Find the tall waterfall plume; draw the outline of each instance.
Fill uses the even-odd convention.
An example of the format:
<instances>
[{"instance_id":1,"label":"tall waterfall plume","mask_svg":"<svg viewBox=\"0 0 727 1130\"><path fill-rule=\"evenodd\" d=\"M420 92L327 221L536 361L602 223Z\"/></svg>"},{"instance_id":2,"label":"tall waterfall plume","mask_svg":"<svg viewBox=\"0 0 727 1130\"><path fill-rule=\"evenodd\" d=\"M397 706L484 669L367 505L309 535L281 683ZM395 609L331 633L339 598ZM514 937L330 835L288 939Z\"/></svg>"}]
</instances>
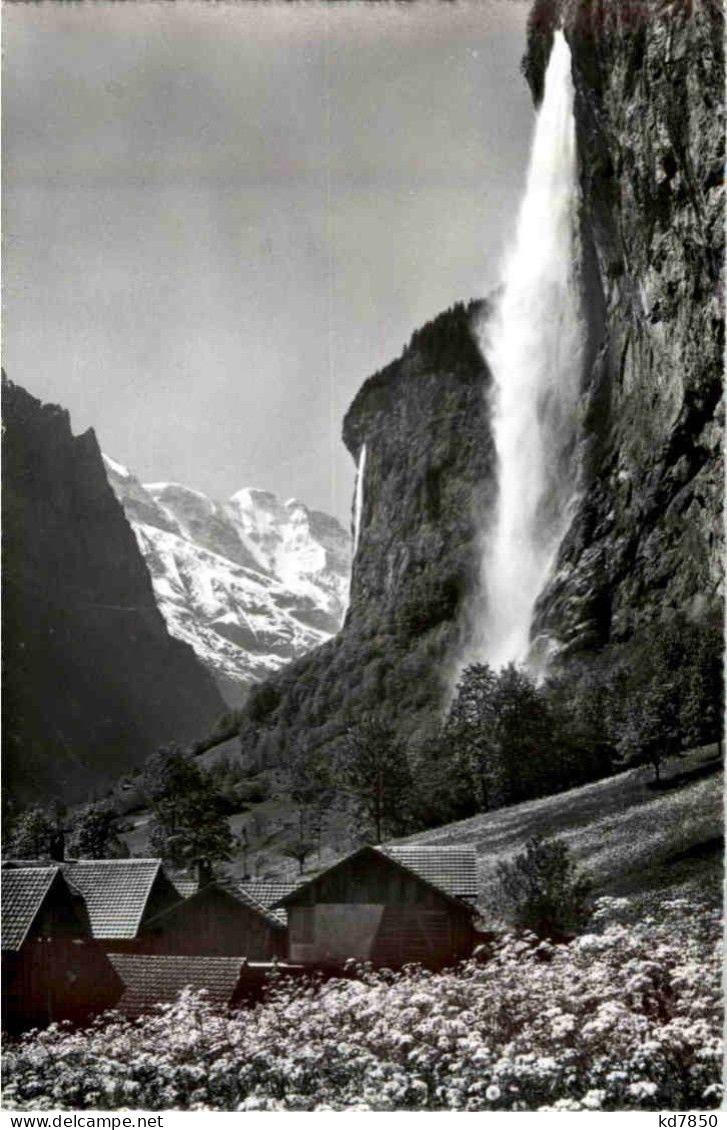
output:
<instances>
[{"instance_id":1,"label":"tall waterfall plume","mask_svg":"<svg viewBox=\"0 0 727 1130\"><path fill-rule=\"evenodd\" d=\"M364 442L361 447L358 460L354 492L353 517L353 547L351 559L351 574L349 582L348 599L343 615L344 620L350 606L351 594L356 553L359 541L364 493L364 478L366 458L366 446Z\"/></svg>"},{"instance_id":2,"label":"tall waterfall plume","mask_svg":"<svg viewBox=\"0 0 727 1130\"><path fill-rule=\"evenodd\" d=\"M534 605L551 571L558 547L566 530L575 493L575 450L577 406L582 369L583 337L578 270L578 208L577 169L570 51L562 32L556 32L546 74L544 98L536 122L525 191L520 208L514 246L505 264L500 300L491 322L482 329L482 346L493 374L492 421L498 468L498 497L495 519L483 553L483 582L487 603L479 653L495 666L527 658Z\"/></svg>"},{"instance_id":3,"label":"tall waterfall plume","mask_svg":"<svg viewBox=\"0 0 727 1130\"><path fill-rule=\"evenodd\" d=\"M363 489L366 458L366 444L364 443L361 448L358 463L355 487L354 508L353 553L354 559L357 550L360 534L361 519L363 502Z\"/></svg>"}]
</instances>

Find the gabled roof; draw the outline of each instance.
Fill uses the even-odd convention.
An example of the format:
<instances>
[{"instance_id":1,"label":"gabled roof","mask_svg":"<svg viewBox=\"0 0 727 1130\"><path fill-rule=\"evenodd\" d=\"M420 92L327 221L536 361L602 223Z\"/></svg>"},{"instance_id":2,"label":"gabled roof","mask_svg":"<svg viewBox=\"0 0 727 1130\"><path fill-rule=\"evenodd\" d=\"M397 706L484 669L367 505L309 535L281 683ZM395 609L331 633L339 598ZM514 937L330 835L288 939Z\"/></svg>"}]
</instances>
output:
<instances>
[{"instance_id":1,"label":"gabled roof","mask_svg":"<svg viewBox=\"0 0 727 1130\"><path fill-rule=\"evenodd\" d=\"M192 910L196 900L201 899L209 892L213 890L219 891L243 905L256 914L265 919L266 923L276 930L284 928L284 923L276 912L265 907L251 896L234 881L225 877L219 877L212 880L201 887L197 887L194 892L187 897L183 898L167 907L145 921L145 927L153 925L165 917L182 909L188 907Z\"/></svg>"},{"instance_id":2,"label":"gabled roof","mask_svg":"<svg viewBox=\"0 0 727 1130\"><path fill-rule=\"evenodd\" d=\"M181 898L185 899L196 893L199 888L199 884L197 878L175 875L169 876L171 883L179 894Z\"/></svg>"},{"instance_id":3,"label":"gabled roof","mask_svg":"<svg viewBox=\"0 0 727 1130\"><path fill-rule=\"evenodd\" d=\"M275 915L279 922L287 924L287 913L284 908L275 906L279 901L298 888L299 882L287 880L254 880L237 881L239 888Z\"/></svg>"},{"instance_id":4,"label":"gabled roof","mask_svg":"<svg viewBox=\"0 0 727 1130\"><path fill-rule=\"evenodd\" d=\"M293 891L301 884L297 881L285 880L270 880L250 879L238 881L238 885L264 906L269 907Z\"/></svg>"},{"instance_id":5,"label":"gabled roof","mask_svg":"<svg viewBox=\"0 0 727 1130\"><path fill-rule=\"evenodd\" d=\"M21 948L34 921L55 879L60 874L58 865L41 867L29 867L2 869L2 950L16 951Z\"/></svg>"},{"instance_id":6,"label":"gabled roof","mask_svg":"<svg viewBox=\"0 0 727 1130\"><path fill-rule=\"evenodd\" d=\"M115 1008L129 1016L136 1016L152 1010L156 1003L172 1003L184 988L205 989L212 1004L222 1008L232 1001L240 976L243 958L237 957L184 956L125 954L110 953L108 957L124 985L123 993Z\"/></svg>"},{"instance_id":7,"label":"gabled roof","mask_svg":"<svg viewBox=\"0 0 727 1130\"><path fill-rule=\"evenodd\" d=\"M474 907L468 902L459 897L452 894L442 886L434 882L429 878L421 874L389 852L373 846L365 846L350 854L323 871L319 872L304 883L301 884L280 900L280 906L289 906L294 904L298 896L320 880L324 875L347 865L357 858L369 855L375 858L385 857L391 865L413 877L425 886L445 900L461 909L474 913ZM449 849L436 849L444 852Z\"/></svg>"},{"instance_id":8,"label":"gabled roof","mask_svg":"<svg viewBox=\"0 0 727 1130\"><path fill-rule=\"evenodd\" d=\"M379 845L377 850L394 859L433 885L440 888L449 894L462 899L477 899L478 889L476 855L474 847L463 847L411 845L406 845Z\"/></svg>"},{"instance_id":9,"label":"gabled roof","mask_svg":"<svg viewBox=\"0 0 727 1130\"><path fill-rule=\"evenodd\" d=\"M225 885L227 891L257 913L262 915L268 923L277 929L284 928L288 917L281 912L275 910L264 904L253 895L249 891L244 885L238 883L234 884L230 883Z\"/></svg>"},{"instance_id":10,"label":"gabled roof","mask_svg":"<svg viewBox=\"0 0 727 1130\"><path fill-rule=\"evenodd\" d=\"M63 864L64 874L84 898L94 938L116 939L136 937L154 885L162 873L161 859L135 859L87 860L70 861Z\"/></svg>"}]
</instances>

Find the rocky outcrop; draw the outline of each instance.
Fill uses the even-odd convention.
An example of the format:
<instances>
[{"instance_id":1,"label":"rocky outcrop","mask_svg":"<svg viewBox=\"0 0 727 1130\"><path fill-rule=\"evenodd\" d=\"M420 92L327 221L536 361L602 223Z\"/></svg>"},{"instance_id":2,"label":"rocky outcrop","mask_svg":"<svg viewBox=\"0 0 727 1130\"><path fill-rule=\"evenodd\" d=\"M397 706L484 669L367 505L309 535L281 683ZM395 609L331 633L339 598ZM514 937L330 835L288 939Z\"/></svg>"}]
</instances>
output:
<instances>
[{"instance_id":1,"label":"rocky outcrop","mask_svg":"<svg viewBox=\"0 0 727 1130\"><path fill-rule=\"evenodd\" d=\"M476 321L484 316L484 303L449 311L416 332L401 358L365 382L348 411L343 424L343 440L357 465L363 443L366 447L359 542L354 564L347 629L355 632L359 624L403 630L431 630L438 622L462 623L462 608L476 586L479 554L478 535L492 500L494 450L490 435L486 397L489 375L472 331Z\"/></svg>"},{"instance_id":2,"label":"rocky outcrop","mask_svg":"<svg viewBox=\"0 0 727 1130\"><path fill-rule=\"evenodd\" d=\"M22 802L56 796L75 800L143 761L161 743L203 738L226 707L211 679L186 645L171 638L156 605L150 578L131 529L107 481L94 431L73 437L67 411L41 403L17 385L3 379L3 701L4 775L7 789Z\"/></svg>"},{"instance_id":3,"label":"rocky outcrop","mask_svg":"<svg viewBox=\"0 0 727 1130\"><path fill-rule=\"evenodd\" d=\"M571 527L563 543L553 579L539 600L533 632L554 639L567 655L625 640L672 609L702 611L720 600L723 571L722 373L724 350L723 275L724 239L724 30L721 4L707 0L666 4L656 0L538 1L532 12L525 71L537 100L554 26L561 20L572 52L577 136L581 176L584 279L590 330L590 364L584 396L581 494Z\"/></svg>"},{"instance_id":4,"label":"rocky outcrop","mask_svg":"<svg viewBox=\"0 0 727 1130\"><path fill-rule=\"evenodd\" d=\"M487 390L490 375L478 349L474 327L485 312L482 302L457 306L416 332L400 358L365 382L346 415L342 436L357 466L364 443L366 451L358 545L352 569L350 605L343 628L335 638L252 692L242 727L243 749L262 760L280 761L302 741L307 748L334 744L349 724L369 711L383 712L406 741L428 732L446 700L454 665L468 633L472 595L477 591L480 557L479 534L492 499L494 452L488 423Z\"/></svg>"},{"instance_id":5,"label":"rocky outcrop","mask_svg":"<svg viewBox=\"0 0 727 1130\"><path fill-rule=\"evenodd\" d=\"M141 484L127 469L105 455L107 477L128 518L151 575L156 599L171 635L188 643L213 676L230 706L240 706L248 688L324 642L339 629L347 603L350 566L350 537L336 520L293 499L284 502L268 491L241 489L228 502L218 503L197 491L175 483Z\"/></svg>"}]
</instances>

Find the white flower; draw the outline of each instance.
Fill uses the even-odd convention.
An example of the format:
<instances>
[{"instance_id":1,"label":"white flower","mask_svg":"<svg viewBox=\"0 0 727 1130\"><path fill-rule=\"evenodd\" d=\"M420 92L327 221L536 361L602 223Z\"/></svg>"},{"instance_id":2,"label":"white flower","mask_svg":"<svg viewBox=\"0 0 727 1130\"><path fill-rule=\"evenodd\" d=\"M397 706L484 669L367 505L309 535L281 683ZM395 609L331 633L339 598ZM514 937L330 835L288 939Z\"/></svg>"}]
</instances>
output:
<instances>
[{"instance_id":1,"label":"white flower","mask_svg":"<svg viewBox=\"0 0 727 1130\"><path fill-rule=\"evenodd\" d=\"M657 1092L658 1088L656 1083L649 1081L642 1080L633 1083L628 1086L628 1091L631 1096L638 1099L645 1098L652 1098Z\"/></svg>"},{"instance_id":2,"label":"white flower","mask_svg":"<svg viewBox=\"0 0 727 1130\"><path fill-rule=\"evenodd\" d=\"M495 1084L490 1084L487 1088L485 1095L486 1099L491 1102L497 1101L501 1095L501 1089Z\"/></svg>"}]
</instances>

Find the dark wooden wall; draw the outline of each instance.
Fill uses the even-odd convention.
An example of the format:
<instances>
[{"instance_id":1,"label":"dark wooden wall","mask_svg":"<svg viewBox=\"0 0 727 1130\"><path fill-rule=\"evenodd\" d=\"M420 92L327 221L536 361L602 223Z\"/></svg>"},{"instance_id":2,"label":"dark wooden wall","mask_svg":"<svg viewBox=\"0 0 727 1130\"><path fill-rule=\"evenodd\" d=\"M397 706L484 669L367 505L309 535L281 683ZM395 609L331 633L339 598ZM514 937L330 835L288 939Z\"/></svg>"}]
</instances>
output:
<instances>
[{"instance_id":1,"label":"dark wooden wall","mask_svg":"<svg viewBox=\"0 0 727 1130\"><path fill-rule=\"evenodd\" d=\"M409 962L418 962L433 967L439 967L471 955L473 943L472 917L468 911L375 852L363 852L320 876L297 894L294 903L289 903L289 960L319 966L352 958L371 962L378 966L400 966Z\"/></svg>"},{"instance_id":2,"label":"dark wooden wall","mask_svg":"<svg viewBox=\"0 0 727 1130\"><path fill-rule=\"evenodd\" d=\"M284 955L286 950L286 933L283 928L277 929L262 917L224 892L213 887L187 900L142 929L138 939L128 947L128 951L155 954L230 956L246 957L250 960L261 961ZM109 944L108 948L118 951L121 947Z\"/></svg>"},{"instance_id":3,"label":"dark wooden wall","mask_svg":"<svg viewBox=\"0 0 727 1130\"><path fill-rule=\"evenodd\" d=\"M47 937L28 940L19 952L3 955L2 974L2 997L3 1029L11 1033L37 1026L44 1026L54 1021L69 1020L77 1024L86 1023L93 1015L115 1006L123 991L123 986L102 947L91 938Z\"/></svg>"}]
</instances>

